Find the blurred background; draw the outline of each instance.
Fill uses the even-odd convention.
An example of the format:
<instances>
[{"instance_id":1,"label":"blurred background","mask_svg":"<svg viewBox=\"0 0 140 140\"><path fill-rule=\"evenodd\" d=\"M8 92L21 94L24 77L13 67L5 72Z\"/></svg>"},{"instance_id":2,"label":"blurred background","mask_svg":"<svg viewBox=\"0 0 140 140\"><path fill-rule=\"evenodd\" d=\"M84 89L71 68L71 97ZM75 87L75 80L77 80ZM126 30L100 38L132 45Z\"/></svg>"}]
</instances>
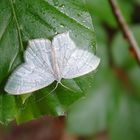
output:
<instances>
[{"instance_id":1,"label":"blurred background","mask_svg":"<svg viewBox=\"0 0 140 140\"><path fill-rule=\"evenodd\" d=\"M139 140L140 138L140 70L138 64L133 56L133 54L129 48L129 45L126 41L117 25L117 23L115 19L109 4L108 0L87 0L86 4L92 17L94 27L96 32L97 44L97 54L101 59L101 63L96 73L94 83L96 88L87 95L87 97L80 100L72 105L66 117L45 117L22 124L17 126L15 122L10 123L8 126L0 126L0 140ZM118 3L123 15L135 37L140 46L140 0L117 0Z\"/></svg>"}]
</instances>

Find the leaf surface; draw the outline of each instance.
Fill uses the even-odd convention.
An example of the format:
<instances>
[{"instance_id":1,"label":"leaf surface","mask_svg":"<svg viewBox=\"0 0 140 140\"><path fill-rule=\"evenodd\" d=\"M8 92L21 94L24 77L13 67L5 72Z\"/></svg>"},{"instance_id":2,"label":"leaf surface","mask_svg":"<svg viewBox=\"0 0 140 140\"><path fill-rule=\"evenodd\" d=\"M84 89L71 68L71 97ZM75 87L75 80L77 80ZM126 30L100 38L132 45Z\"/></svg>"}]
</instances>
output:
<instances>
[{"instance_id":1,"label":"leaf surface","mask_svg":"<svg viewBox=\"0 0 140 140\"><path fill-rule=\"evenodd\" d=\"M9 117L6 117L12 114L10 120L16 118L17 122L19 123L27 121L45 114L58 116L59 115L64 115L68 107L77 100L86 94L87 91L93 80L93 73L89 75L73 80L65 81L67 80L62 81L69 87L73 89L75 92L70 91L63 88L64 87L59 86L55 92L47 96L46 96L54 87L56 83L53 84L32 94L31 96L25 95L20 97L12 96L7 96L4 91L4 87L9 75L12 73L17 66L24 62L23 58L23 54L27 46L28 40L38 38L47 38L51 40L56 34L64 32L69 31L72 38L75 42L78 47L85 48L90 51L94 52L96 44L94 30L90 16L84 4L84 1L74 0L76 1L54 0L23 0L25 1L17 0L1 0L0 9L0 73L0 94L1 102L3 103L4 97L8 98L6 102L7 105L15 106L15 103L17 108L16 113L14 107L11 112L7 111L4 113L0 112L0 121L3 122L9 121ZM4 110L6 106L1 104L1 110Z\"/></svg>"}]
</instances>

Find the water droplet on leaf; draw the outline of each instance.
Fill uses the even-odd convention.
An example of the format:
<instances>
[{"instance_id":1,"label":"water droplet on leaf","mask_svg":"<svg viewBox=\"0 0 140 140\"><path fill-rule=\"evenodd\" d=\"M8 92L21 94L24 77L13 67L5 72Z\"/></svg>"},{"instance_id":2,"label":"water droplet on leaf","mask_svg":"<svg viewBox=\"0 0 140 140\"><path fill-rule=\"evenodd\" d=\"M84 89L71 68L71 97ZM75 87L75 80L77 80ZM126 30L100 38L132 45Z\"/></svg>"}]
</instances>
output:
<instances>
[{"instance_id":1,"label":"water droplet on leaf","mask_svg":"<svg viewBox=\"0 0 140 140\"><path fill-rule=\"evenodd\" d=\"M60 24L60 27L63 28L64 26L64 24Z\"/></svg>"},{"instance_id":2,"label":"water droplet on leaf","mask_svg":"<svg viewBox=\"0 0 140 140\"><path fill-rule=\"evenodd\" d=\"M58 6L59 4L58 0L53 0L54 6Z\"/></svg>"},{"instance_id":3,"label":"water droplet on leaf","mask_svg":"<svg viewBox=\"0 0 140 140\"><path fill-rule=\"evenodd\" d=\"M59 33L57 31L53 34L57 35Z\"/></svg>"},{"instance_id":4,"label":"water droplet on leaf","mask_svg":"<svg viewBox=\"0 0 140 140\"><path fill-rule=\"evenodd\" d=\"M58 7L63 8L66 6L63 4L62 4Z\"/></svg>"}]
</instances>

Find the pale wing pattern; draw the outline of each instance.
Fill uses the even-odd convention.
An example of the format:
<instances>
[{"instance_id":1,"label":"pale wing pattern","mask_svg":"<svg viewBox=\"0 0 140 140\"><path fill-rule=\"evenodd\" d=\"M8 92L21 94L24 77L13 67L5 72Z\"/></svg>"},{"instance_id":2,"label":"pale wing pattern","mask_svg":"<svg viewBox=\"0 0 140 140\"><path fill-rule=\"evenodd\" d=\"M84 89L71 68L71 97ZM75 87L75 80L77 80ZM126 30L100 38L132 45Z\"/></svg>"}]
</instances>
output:
<instances>
[{"instance_id":1,"label":"pale wing pattern","mask_svg":"<svg viewBox=\"0 0 140 140\"><path fill-rule=\"evenodd\" d=\"M86 50L76 49L72 54L70 58L69 58L65 67L62 73L62 78L70 79L78 77L86 74L96 69L100 62L100 59L98 57L87 51Z\"/></svg>"},{"instance_id":2,"label":"pale wing pattern","mask_svg":"<svg viewBox=\"0 0 140 140\"><path fill-rule=\"evenodd\" d=\"M6 83L5 91L12 94L22 94L32 92L36 90L40 89L52 83L55 79L53 73L51 62L51 49L50 47L51 43L49 40L43 39L34 39L36 40L29 41L29 44L26 51L25 52L25 63L18 67L10 77L7 84Z\"/></svg>"},{"instance_id":3,"label":"pale wing pattern","mask_svg":"<svg viewBox=\"0 0 140 140\"><path fill-rule=\"evenodd\" d=\"M54 37L54 38L52 42L55 52L55 54L59 70L59 73L62 79L63 78L70 79L81 76L90 72L96 69L99 64L100 60L98 57L91 53L86 50L82 50L76 47L75 43L72 40L69 35L69 32L65 32L67 33L60 34Z\"/></svg>"},{"instance_id":4,"label":"pale wing pattern","mask_svg":"<svg viewBox=\"0 0 140 140\"><path fill-rule=\"evenodd\" d=\"M64 33L56 35L52 41L52 46L55 53L56 66L57 65L58 65L59 73L59 77L63 78L62 77L62 73L66 65L68 60L71 56L72 54L76 49L75 43L72 40L69 35L69 32L65 32L67 33Z\"/></svg>"},{"instance_id":5,"label":"pale wing pattern","mask_svg":"<svg viewBox=\"0 0 140 140\"><path fill-rule=\"evenodd\" d=\"M52 58L51 60L52 55L51 52L52 54L51 45L51 41L47 39L33 39L35 40L31 40L30 39L29 44L26 51L25 52L25 62L30 63L28 64L32 64L38 67L40 67L46 69L52 73L53 72L52 65Z\"/></svg>"}]
</instances>

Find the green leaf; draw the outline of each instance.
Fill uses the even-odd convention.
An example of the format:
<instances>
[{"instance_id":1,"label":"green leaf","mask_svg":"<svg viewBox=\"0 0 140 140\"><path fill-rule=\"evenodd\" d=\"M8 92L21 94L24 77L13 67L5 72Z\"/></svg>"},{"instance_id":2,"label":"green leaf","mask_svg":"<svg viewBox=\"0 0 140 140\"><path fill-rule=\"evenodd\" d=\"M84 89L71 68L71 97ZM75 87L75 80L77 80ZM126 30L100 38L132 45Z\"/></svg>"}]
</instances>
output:
<instances>
[{"instance_id":1,"label":"green leaf","mask_svg":"<svg viewBox=\"0 0 140 140\"><path fill-rule=\"evenodd\" d=\"M111 123L110 126L109 132L111 140L125 140L123 139L132 140L138 140L140 136L140 119L139 121L140 115L140 101L136 99L132 96L125 95L121 94L124 95L120 98L120 102L119 105L118 110L116 110Z\"/></svg>"},{"instance_id":2,"label":"green leaf","mask_svg":"<svg viewBox=\"0 0 140 140\"><path fill-rule=\"evenodd\" d=\"M23 0L25 1L17 0L1 0L0 9L0 72L0 93L6 95L4 91L4 86L9 76L19 64L23 63L23 54L26 47L29 39L40 38L47 38L52 39L56 34L68 31L70 32L70 35L75 42L77 46L82 48L86 48L90 51L94 52L96 46L94 29L92 25L92 21L90 16L84 4L84 1L74 0L76 1L54 0ZM27 99L26 100L27 96L16 97L12 96L12 98L15 98L17 108L17 112L15 114L17 122L19 123L27 121L45 114L54 115L62 115L66 112L68 107L77 100L86 94L90 86L93 81L93 72L92 74L75 79L76 80L62 81L67 84L65 85L76 92L62 88L64 87L59 86L56 91L49 95L56 83L55 83L50 86L38 91L34 93ZM23 99L27 101L23 104ZM11 104L7 100L6 104ZM3 105L1 110L4 110ZM9 119L5 117L5 121L6 120ZM3 119L3 114L1 114ZM8 117L8 110L7 115ZM2 118L1 121L3 122Z\"/></svg>"},{"instance_id":3,"label":"green leaf","mask_svg":"<svg viewBox=\"0 0 140 140\"><path fill-rule=\"evenodd\" d=\"M14 97L9 95L0 95L0 123L4 124L8 124L11 120L12 121L16 114L16 105Z\"/></svg>"},{"instance_id":4,"label":"green leaf","mask_svg":"<svg viewBox=\"0 0 140 140\"><path fill-rule=\"evenodd\" d=\"M112 72L107 69L105 71L105 68L103 73L103 71L98 72L96 78L96 82L94 82L93 89L91 90L89 95L84 99L82 99L78 102L73 105L70 109L68 114L67 125L67 129L72 133L82 135L92 135L97 133L106 129L108 124L108 121L113 114L113 110L117 105L117 98L119 98L119 94L115 91L116 89L117 88L113 88L115 83L116 83L115 78L116 78L113 74ZM102 79L100 79L100 74L102 74ZM108 82L106 82L106 76L108 80L107 79ZM110 80L111 81L113 82L110 83Z\"/></svg>"},{"instance_id":5,"label":"green leaf","mask_svg":"<svg viewBox=\"0 0 140 140\"><path fill-rule=\"evenodd\" d=\"M140 106L140 96L136 94L134 90L128 90L125 86L125 89L122 81L118 78L114 72L115 71L111 71L108 69L104 68L103 70L99 71L95 77L95 80L92 91L86 96L88 97L84 99L80 99L80 101L73 104L69 110L67 118L67 129L69 132L74 134L87 136L92 135L94 136L99 133L107 130L108 136L111 140L122 140L126 139L131 140L137 140L139 137L140 132L139 131L140 125L139 121L140 109L139 104ZM138 71L137 76L138 78L134 77L133 78L134 80L139 78L139 75L138 77L139 72ZM136 81L135 81L136 84L140 82ZM132 75L134 76L134 72Z\"/></svg>"}]
</instances>

